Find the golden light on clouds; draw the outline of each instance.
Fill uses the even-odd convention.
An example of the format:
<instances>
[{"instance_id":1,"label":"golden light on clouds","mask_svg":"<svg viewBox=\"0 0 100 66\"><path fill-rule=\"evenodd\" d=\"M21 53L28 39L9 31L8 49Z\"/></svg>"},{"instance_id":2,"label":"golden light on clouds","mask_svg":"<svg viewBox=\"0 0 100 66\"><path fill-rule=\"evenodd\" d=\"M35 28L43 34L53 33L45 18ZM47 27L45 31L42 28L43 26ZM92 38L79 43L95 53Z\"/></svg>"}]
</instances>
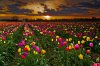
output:
<instances>
[{"instance_id":1,"label":"golden light on clouds","mask_svg":"<svg viewBox=\"0 0 100 66\"><path fill-rule=\"evenodd\" d=\"M48 0L50 1L46 1L44 4L48 7L47 8L51 10L52 9L56 11L58 10L56 9L60 9L59 6L61 5L65 5L66 7L67 3L66 4L65 0L59 0L61 1L55 0L51 1L53 0Z\"/></svg>"},{"instance_id":2,"label":"golden light on clouds","mask_svg":"<svg viewBox=\"0 0 100 66\"><path fill-rule=\"evenodd\" d=\"M23 9L27 9L31 10L33 14L38 14L40 11L40 13L44 13L45 10L43 5L42 7L41 4L37 3L32 3L34 4L28 4L25 6L20 7Z\"/></svg>"},{"instance_id":3,"label":"golden light on clouds","mask_svg":"<svg viewBox=\"0 0 100 66\"><path fill-rule=\"evenodd\" d=\"M53 10L57 11L58 9L62 9L58 7L61 5L66 5L66 4L65 0L59 0L61 1L55 0L51 1L53 0L48 0L46 1L42 1L44 2L38 1L40 2L33 2L27 3L27 4L20 7L22 9L28 9L32 11L32 15L33 14L43 13L46 12L45 6L48 8L46 9ZM42 4L44 5L41 5Z\"/></svg>"},{"instance_id":4,"label":"golden light on clouds","mask_svg":"<svg viewBox=\"0 0 100 66\"><path fill-rule=\"evenodd\" d=\"M0 14L15 14L17 15L21 14L29 16L42 16L46 15L59 16L73 16L77 17L86 16L84 17L90 16L92 17L93 16L95 17L100 16L100 5L99 7L100 0L0 0ZM10 15L5 15L8 16ZM43 16L42 18L44 18ZM1 16L3 15L0 15ZM52 17L51 18L52 20Z\"/></svg>"}]
</instances>

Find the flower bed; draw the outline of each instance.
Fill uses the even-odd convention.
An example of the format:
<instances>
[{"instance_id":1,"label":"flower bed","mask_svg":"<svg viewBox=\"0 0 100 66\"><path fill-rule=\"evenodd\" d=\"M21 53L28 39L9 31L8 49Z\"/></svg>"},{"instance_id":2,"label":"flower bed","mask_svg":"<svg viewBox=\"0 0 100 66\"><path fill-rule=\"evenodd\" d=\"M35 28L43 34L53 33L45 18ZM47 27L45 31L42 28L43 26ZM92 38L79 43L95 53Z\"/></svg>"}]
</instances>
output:
<instances>
[{"instance_id":1,"label":"flower bed","mask_svg":"<svg viewBox=\"0 0 100 66\"><path fill-rule=\"evenodd\" d=\"M3 66L13 65L14 66L51 66L90 66L94 65L94 66L98 65L99 66L100 60L100 28L99 30L100 24L98 23L85 23L87 24L81 23L61 23L57 22L59 23L39 23L41 24L33 23L27 23L23 24L21 23L17 24L13 24L5 26L0 28L1 32L0 30L1 37L0 42L1 40L0 49L0 64ZM7 59L9 60L4 60ZM4 58L5 57L7 58ZM99 64L96 64L97 63Z\"/></svg>"}]
</instances>

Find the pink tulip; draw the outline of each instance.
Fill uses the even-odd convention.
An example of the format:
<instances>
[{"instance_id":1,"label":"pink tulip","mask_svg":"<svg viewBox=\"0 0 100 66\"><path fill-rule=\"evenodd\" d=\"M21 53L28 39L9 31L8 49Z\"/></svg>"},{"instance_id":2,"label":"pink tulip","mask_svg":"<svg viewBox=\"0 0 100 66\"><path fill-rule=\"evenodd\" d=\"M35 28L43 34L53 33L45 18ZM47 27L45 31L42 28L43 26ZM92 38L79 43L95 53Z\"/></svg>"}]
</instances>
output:
<instances>
[{"instance_id":1,"label":"pink tulip","mask_svg":"<svg viewBox=\"0 0 100 66\"><path fill-rule=\"evenodd\" d=\"M62 38L58 38L58 42L61 42L62 40Z\"/></svg>"},{"instance_id":2,"label":"pink tulip","mask_svg":"<svg viewBox=\"0 0 100 66\"><path fill-rule=\"evenodd\" d=\"M40 49L37 45L35 49L38 53L40 53Z\"/></svg>"},{"instance_id":3,"label":"pink tulip","mask_svg":"<svg viewBox=\"0 0 100 66\"><path fill-rule=\"evenodd\" d=\"M88 44L90 45L88 46L93 47L93 43L92 42Z\"/></svg>"},{"instance_id":4,"label":"pink tulip","mask_svg":"<svg viewBox=\"0 0 100 66\"><path fill-rule=\"evenodd\" d=\"M94 63L93 66L97 66L97 63Z\"/></svg>"},{"instance_id":5,"label":"pink tulip","mask_svg":"<svg viewBox=\"0 0 100 66\"><path fill-rule=\"evenodd\" d=\"M62 43L65 45L68 43L65 41Z\"/></svg>"},{"instance_id":6,"label":"pink tulip","mask_svg":"<svg viewBox=\"0 0 100 66\"><path fill-rule=\"evenodd\" d=\"M2 40L5 41L7 39L4 37L2 37Z\"/></svg>"},{"instance_id":7,"label":"pink tulip","mask_svg":"<svg viewBox=\"0 0 100 66\"><path fill-rule=\"evenodd\" d=\"M23 41L20 43L25 44L26 43L25 40L21 40Z\"/></svg>"},{"instance_id":8,"label":"pink tulip","mask_svg":"<svg viewBox=\"0 0 100 66\"><path fill-rule=\"evenodd\" d=\"M79 49L79 45L77 43L75 46L74 44L74 49L77 50Z\"/></svg>"},{"instance_id":9,"label":"pink tulip","mask_svg":"<svg viewBox=\"0 0 100 66\"><path fill-rule=\"evenodd\" d=\"M6 35L9 33L7 32L2 33Z\"/></svg>"}]
</instances>

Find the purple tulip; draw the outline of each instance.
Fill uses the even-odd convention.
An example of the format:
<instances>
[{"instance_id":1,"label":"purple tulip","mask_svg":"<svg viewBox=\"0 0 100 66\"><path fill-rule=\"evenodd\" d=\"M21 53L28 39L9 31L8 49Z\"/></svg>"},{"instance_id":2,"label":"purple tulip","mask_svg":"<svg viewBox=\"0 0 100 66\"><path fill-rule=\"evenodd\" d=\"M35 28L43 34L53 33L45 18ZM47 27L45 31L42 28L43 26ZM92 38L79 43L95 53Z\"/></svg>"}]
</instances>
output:
<instances>
[{"instance_id":1,"label":"purple tulip","mask_svg":"<svg viewBox=\"0 0 100 66\"><path fill-rule=\"evenodd\" d=\"M36 45L33 45L32 48L35 49L36 47Z\"/></svg>"},{"instance_id":2,"label":"purple tulip","mask_svg":"<svg viewBox=\"0 0 100 66\"><path fill-rule=\"evenodd\" d=\"M21 42L17 45L20 47L24 46Z\"/></svg>"},{"instance_id":3,"label":"purple tulip","mask_svg":"<svg viewBox=\"0 0 100 66\"><path fill-rule=\"evenodd\" d=\"M23 41L19 43L18 46L21 47L25 45L26 44L25 40L21 40Z\"/></svg>"},{"instance_id":4,"label":"purple tulip","mask_svg":"<svg viewBox=\"0 0 100 66\"><path fill-rule=\"evenodd\" d=\"M61 46L64 46L64 42L62 40L60 43Z\"/></svg>"},{"instance_id":5,"label":"purple tulip","mask_svg":"<svg viewBox=\"0 0 100 66\"><path fill-rule=\"evenodd\" d=\"M29 54L26 52L24 52L23 55L26 56Z\"/></svg>"}]
</instances>

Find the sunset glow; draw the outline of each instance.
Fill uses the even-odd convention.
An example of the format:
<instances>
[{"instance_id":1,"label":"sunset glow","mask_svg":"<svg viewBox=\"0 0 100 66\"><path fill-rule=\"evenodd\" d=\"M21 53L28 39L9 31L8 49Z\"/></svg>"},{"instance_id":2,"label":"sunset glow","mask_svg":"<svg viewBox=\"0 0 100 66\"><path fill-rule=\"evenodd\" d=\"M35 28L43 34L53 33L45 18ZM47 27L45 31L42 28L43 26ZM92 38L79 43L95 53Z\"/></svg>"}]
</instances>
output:
<instances>
[{"instance_id":1,"label":"sunset glow","mask_svg":"<svg viewBox=\"0 0 100 66\"><path fill-rule=\"evenodd\" d=\"M50 19L51 17L52 16L47 16L49 15L43 17L46 19Z\"/></svg>"}]
</instances>

